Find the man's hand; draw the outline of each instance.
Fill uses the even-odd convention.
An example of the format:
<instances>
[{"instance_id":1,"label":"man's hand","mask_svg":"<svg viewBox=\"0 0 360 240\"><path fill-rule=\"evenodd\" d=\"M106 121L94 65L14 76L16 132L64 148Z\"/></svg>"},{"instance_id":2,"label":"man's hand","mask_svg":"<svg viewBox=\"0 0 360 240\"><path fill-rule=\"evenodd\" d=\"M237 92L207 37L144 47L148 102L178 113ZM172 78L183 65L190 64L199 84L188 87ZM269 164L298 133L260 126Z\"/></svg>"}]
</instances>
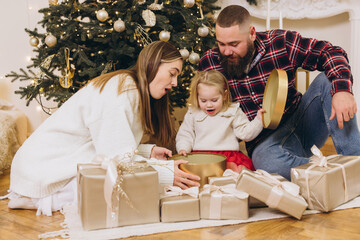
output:
<instances>
[{"instance_id":1,"label":"man's hand","mask_svg":"<svg viewBox=\"0 0 360 240\"><path fill-rule=\"evenodd\" d=\"M155 158L159 160L166 160L170 157L172 157L172 151L168 149L162 147L154 146L152 149L150 156L151 158Z\"/></svg>"},{"instance_id":2,"label":"man's hand","mask_svg":"<svg viewBox=\"0 0 360 240\"><path fill-rule=\"evenodd\" d=\"M339 129L343 129L343 123L344 121L348 121L353 118L357 110L356 102L354 97L351 93L347 92L338 92L333 95L332 102L331 116L330 116L329 120L332 120L336 118L338 123Z\"/></svg>"}]
</instances>

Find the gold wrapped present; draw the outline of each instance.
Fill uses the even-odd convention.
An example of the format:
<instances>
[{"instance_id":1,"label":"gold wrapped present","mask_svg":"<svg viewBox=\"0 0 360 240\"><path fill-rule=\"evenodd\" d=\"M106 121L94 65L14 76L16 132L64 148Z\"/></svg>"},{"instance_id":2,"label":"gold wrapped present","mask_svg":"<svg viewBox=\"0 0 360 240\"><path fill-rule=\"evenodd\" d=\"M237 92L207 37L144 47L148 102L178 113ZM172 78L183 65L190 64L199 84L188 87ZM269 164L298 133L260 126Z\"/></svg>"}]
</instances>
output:
<instances>
[{"instance_id":1,"label":"gold wrapped present","mask_svg":"<svg viewBox=\"0 0 360 240\"><path fill-rule=\"evenodd\" d=\"M179 187L173 186L167 186L164 188L164 192L161 196L160 204L161 208L161 222L172 222L189 221L200 220L199 198L198 200L199 187L192 187L184 190Z\"/></svg>"},{"instance_id":2,"label":"gold wrapped present","mask_svg":"<svg viewBox=\"0 0 360 240\"><path fill-rule=\"evenodd\" d=\"M160 217L158 183L158 175L157 171L145 162L119 161L115 159L102 159L102 164L97 166L86 164L78 164L78 182L79 212L84 230L89 230L121 226L160 222Z\"/></svg>"},{"instance_id":3,"label":"gold wrapped present","mask_svg":"<svg viewBox=\"0 0 360 240\"><path fill-rule=\"evenodd\" d=\"M205 184L203 189L199 196L200 200L200 215L202 219L242 219L240 220L248 219L249 215L248 202L248 194L244 192L239 191L235 188L235 184L231 184L220 186Z\"/></svg>"},{"instance_id":4,"label":"gold wrapped present","mask_svg":"<svg viewBox=\"0 0 360 240\"><path fill-rule=\"evenodd\" d=\"M314 155L310 159L309 163L291 169L291 181L299 185L301 194L307 201L310 209L321 210L319 211L327 212L332 210L338 206L360 195L360 156L347 156L335 155L324 157L320 150L314 145L311 150Z\"/></svg>"},{"instance_id":5,"label":"gold wrapped present","mask_svg":"<svg viewBox=\"0 0 360 240\"><path fill-rule=\"evenodd\" d=\"M298 219L300 219L303 213L307 207L307 203L299 194L299 187L295 184L288 181L280 181L272 175L262 170L256 170L255 172L247 170L243 170L240 175L237 185L237 189L246 192L251 196L263 202L271 208L275 208L292 216Z\"/></svg>"}]
</instances>

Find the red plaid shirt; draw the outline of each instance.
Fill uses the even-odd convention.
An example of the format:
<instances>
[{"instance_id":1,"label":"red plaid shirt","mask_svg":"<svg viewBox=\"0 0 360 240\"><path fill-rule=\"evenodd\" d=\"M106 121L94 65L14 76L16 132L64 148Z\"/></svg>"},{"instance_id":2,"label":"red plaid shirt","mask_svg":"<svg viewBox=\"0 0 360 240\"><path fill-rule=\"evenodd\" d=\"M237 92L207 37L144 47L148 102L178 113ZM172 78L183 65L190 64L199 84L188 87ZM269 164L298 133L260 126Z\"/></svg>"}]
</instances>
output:
<instances>
[{"instance_id":1,"label":"red plaid shirt","mask_svg":"<svg viewBox=\"0 0 360 240\"><path fill-rule=\"evenodd\" d=\"M250 120L256 117L257 112L262 106L263 96L267 79L273 69L281 69L287 71L288 81L288 96L283 117L282 122L286 120L294 111L297 107L301 99L301 93L297 91L295 84L296 69L300 67L304 69L312 71L316 70L320 71L324 71L331 82L331 94L341 91L347 91L352 93L352 76L348 62L346 53L342 48L332 45L328 42L324 41L320 41L312 38L304 38L297 32L282 30L273 30L265 32L258 32L256 37L255 44L256 51L247 75L242 78L235 79L228 76L224 71L221 65L219 55L219 49L215 48L208 51L203 55L200 61L198 71L205 71L213 69L220 71L227 77L229 84L233 100L239 102L242 109ZM266 129L252 142L247 143L247 149L250 155L253 149L260 140L272 132Z\"/></svg>"}]
</instances>

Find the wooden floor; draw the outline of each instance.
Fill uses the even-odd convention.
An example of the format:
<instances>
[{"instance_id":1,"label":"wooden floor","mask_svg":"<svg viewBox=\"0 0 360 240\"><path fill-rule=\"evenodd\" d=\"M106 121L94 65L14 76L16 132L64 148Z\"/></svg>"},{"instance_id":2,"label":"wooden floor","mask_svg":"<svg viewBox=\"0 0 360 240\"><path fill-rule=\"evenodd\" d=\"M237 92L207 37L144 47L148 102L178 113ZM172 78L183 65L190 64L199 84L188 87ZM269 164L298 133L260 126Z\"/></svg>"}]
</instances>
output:
<instances>
[{"instance_id":1,"label":"wooden floor","mask_svg":"<svg viewBox=\"0 0 360 240\"><path fill-rule=\"evenodd\" d=\"M290 217L276 220L261 221L228 226L197 229L174 232L138 237L134 237L129 239L144 240L156 239L177 240L202 239L207 240L224 239L228 240L237 239L264 239L268 240L275 239L289 239L293 240L302 239L342 239L360 239L360 207L353 209L341 210L323 214L316 214L304 216L300 221ZM0 200L0 240L37 239L38 235L50 231L61 230L60 224L63 220L63 215L57 212L52 217L40 216L35 216L35 211L27 210L12 210L8 209L7 204L8 200ZM9 169L2 175L0 175L0 196L5 195L9 185ZM330 139L322 149L323 155L336 154Z\"/></svg>"}]
</instances>

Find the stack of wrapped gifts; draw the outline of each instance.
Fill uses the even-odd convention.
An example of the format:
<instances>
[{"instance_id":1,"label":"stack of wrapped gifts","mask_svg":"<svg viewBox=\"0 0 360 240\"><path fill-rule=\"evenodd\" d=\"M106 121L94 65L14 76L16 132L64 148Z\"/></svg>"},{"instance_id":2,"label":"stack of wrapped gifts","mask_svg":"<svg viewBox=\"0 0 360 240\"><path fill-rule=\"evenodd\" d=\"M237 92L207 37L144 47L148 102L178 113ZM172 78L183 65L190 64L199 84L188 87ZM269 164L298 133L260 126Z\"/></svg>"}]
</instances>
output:
<instances>
[{"instance_id":1,"label":"stack of wrapped gifts","mask_svg":"<svg viewBox=\"0 0 360 240\"><path fill-rule=\"evenodd\" d=\"M84 230L89 230L131 225L164 222L173 222L196 221L202 219L234 219L243 220L249 218L249 207L262 207L266 206L277 209L300 220L306 208L328 212L340 205L360 195L360 157L354 156L334 156L324 157L317 148L313 147L313 156L310 163L291 169L291 182L276 174L270 174L262 170L251 171L244 169L240 174L227 169L221 177L209 177L209 184L205 184L202 188L194 187L183 189L173 186L164 186L163 192L159 194L158 172L145 162L119 161L102 159L100 164L78 164L78 208Z\"/></svg>"}]
</instances>

